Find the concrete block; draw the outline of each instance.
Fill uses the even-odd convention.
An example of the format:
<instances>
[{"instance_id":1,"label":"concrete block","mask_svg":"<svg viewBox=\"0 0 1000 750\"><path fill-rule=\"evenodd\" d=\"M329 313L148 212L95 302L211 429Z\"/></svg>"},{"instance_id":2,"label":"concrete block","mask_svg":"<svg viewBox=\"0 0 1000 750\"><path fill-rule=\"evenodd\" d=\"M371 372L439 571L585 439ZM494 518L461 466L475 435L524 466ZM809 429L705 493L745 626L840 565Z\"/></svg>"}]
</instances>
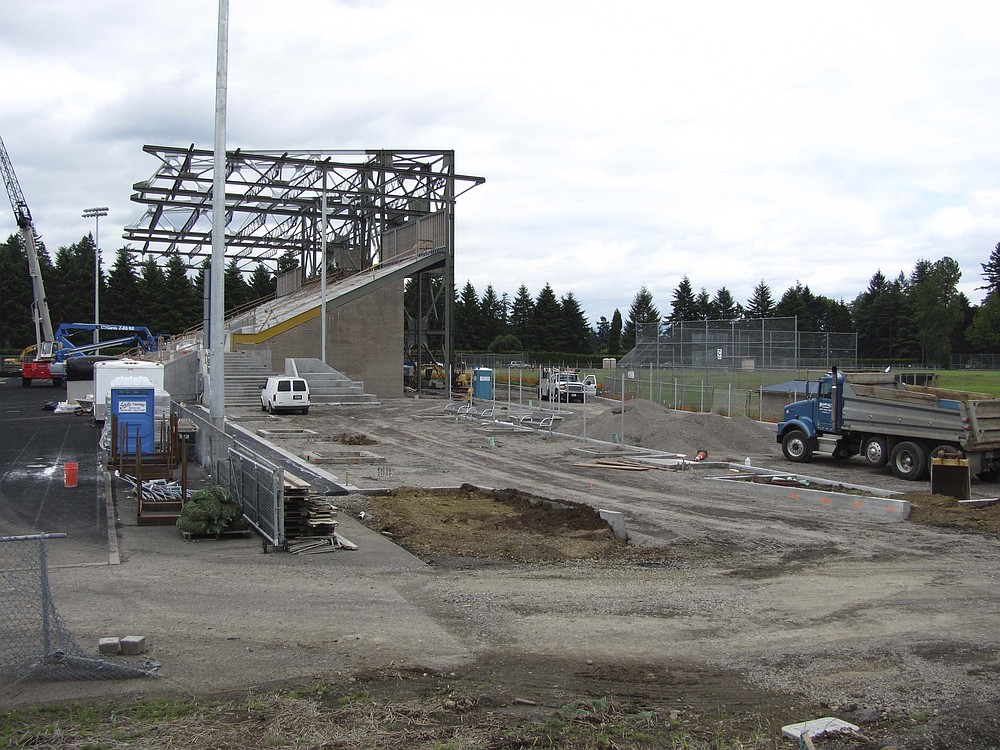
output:
<instances>
[{"instance_id":1,"label":"concrete block","mask_svg":"<svg viewBox=\"0 0 1000 750\"><path fill-rule=\"evenodd\" d=\"M625 522L624 514L621 512L603 509L599 509L599 514L609 525L618 539L622 541L628 541L629 537Z\"/></svg>"},{"instance_id":2,"label":"concrete block","mask_svg":"<svg viewBox=\"0 0 1000 750\"><path fill-rule=\"evenodd\" d=\"M127 655L135 655L145 653L146 649L146 640L144 636L127 636L120 639L121 649L121 653Z\"/></svg>"},{"instance_id":3,"label":"concrete block","mask_svg":"<svg viewBox=\"0 0 1000 750\"><path fill-rule=\"evenodd\" d=\"M116 655L120 653L121 647L121 640L117 637L103 637L99 639L98 648L99 653L102 654Z\"/></svg>"}]
</instances>

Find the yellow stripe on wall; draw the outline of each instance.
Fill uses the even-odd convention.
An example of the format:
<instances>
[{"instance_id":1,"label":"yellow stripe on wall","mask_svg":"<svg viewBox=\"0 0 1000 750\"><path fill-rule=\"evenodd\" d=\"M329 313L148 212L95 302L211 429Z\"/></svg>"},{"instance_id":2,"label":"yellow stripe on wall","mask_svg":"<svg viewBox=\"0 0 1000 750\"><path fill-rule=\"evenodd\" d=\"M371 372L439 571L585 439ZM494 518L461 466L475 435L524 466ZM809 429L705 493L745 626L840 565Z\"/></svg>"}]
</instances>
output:
<instances>
[{"instance_id":1,"label":"yellow stripe on wall","mask_svg":"<svg viewBox=\"0 0 1000 750\"><path fill-rule=\"evenodd\" d=\"M304 323L319 317L321 308L317 306L278 324L254 334L234 333L232 337L232 343L256 344L261 343L292 329Z\"/></svg>"}]
</instances>

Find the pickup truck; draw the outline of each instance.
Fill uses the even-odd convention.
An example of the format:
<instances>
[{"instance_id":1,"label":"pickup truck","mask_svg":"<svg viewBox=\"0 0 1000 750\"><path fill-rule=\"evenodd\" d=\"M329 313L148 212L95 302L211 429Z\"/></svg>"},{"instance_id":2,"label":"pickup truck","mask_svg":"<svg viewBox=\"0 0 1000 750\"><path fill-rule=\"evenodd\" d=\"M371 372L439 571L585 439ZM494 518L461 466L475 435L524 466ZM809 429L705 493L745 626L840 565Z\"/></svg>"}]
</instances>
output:
<instances>
[{"instance_id":1,"label":"pickup truck","mask_svg":"<svg viewBox=\"0 0 1000 750\"><path fill-rule=\"evenodd\" d=\"M596 396L596 378L592 375L588 375L581 379L579 373L571 370L557 371L542 370L540 376L538 384L538 395L541 400L570 401L584 402L586 398L592 398Z\"/></svg>"},{"instance_id":2,"label":"pickup truck","mask_svg":"<svg viewBox=\"0 0 1000 750\"><path fill-rule=\"evenodd\" d=\"M807 388L808 398L785 406L783 421L778 424L776 437L786 459L797 462L809 461L815 452L826 452L840 459L860 455L872 467L888 466L899 479L918 480L926 478L931 458L941 451L960 454L969 461L970 470L982 480L990 482L1000 481L1000 400L988 394L902 384L890 373L845 373L833 368L831 372L819 379L814 389Z\"/></svg>"}]
</instances>

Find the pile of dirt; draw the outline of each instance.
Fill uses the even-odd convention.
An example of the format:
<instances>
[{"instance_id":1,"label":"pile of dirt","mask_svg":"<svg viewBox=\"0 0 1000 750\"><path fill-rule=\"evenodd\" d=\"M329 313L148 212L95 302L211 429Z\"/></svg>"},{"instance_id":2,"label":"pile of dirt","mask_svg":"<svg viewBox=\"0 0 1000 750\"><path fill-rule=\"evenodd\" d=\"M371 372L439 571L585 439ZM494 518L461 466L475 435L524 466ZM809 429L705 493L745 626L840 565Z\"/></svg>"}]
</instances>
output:
<instances>
[{"instance_id":1,"label":"pile of dirt","mask_svg":"<svg viewBox=\"0 0 1000 750\"><path fill-rule=\"evenodd\" d=\"M716 414L675 411L647 399L633 399L625 403L623 444L694 456L698 450L706 450L711 458L740 460L747 455L775 454L779 452L772 428L741 416L729 418ZM601 439L622 432L622 407L618 405L599 417L588 422L587 435Z\"/></svg>"},{"instance_id":2,"label":"pile of dirt","mask_svg":"<svg viewBox=\"0 0 1000 750\"><path fill-rule=\"evenodd\" d=\"M485 491L470 485L454 490L434 490L415 488L400 488L384 495L372 496L370 504L374 527L414 554L428 561L441 557L469 557L533 563L606 558L624 554L628 545L617 540L608 524L593 507L569 501L554 502L512 489Z\"/></svg>"},{"instance_id":3,"label":"pile of dirt","mask_svg":"<svg viewBox=\"0 0 1000 750\"><path fill-rule=\"evenodd\" d=\"M330 438L331 441L346 445L374 445L378 442L364 434L352 433L338 433Z\"/></svg>"},{"instance_id":4,"label":"pile of dirt","mask_svg":"<svg viewBox=\"0 0 1000 750\"><path fill-rule=\"evenodd\" d=\"M900 497L911 502L911 513L909 521L927 525L988 534L1000 534L1000 503L978 508L963 504L954 498L946 495L925 493L909 493Z\"/></svg>"}]
</instances>

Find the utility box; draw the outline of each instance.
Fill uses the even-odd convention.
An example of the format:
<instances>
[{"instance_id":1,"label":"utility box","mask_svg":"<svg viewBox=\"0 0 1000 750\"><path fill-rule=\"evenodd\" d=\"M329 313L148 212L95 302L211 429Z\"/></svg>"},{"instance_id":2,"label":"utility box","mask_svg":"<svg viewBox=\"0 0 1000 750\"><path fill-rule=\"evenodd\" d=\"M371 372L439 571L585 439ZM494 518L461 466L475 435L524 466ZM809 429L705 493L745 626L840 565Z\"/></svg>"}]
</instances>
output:
<instances>
[{"instance_id":1,"label":"utility box","mask_svg":"<svg viewBox=\"0 0 1000 750\"><path fill-rule=\"evenodd\" d=\"M164 368L162 363L126 359L122 360L112 360L94 363L94 421L106 421L111 393L111 384L118 377L145 377L150 381L151 387L164 390Z\"/></svg>"},{"instance_id":2,"label":"utility box","mask_svg":"<svg viewBox=\"0 0 1000 750\"><path fill-rule=\"evenodd\" d=\"M473 371L473 397L484 400L493 400L493 370L489 368L475 368Z\"/></svg>"},{"instance_id":3,"label":"utility box","mask_svg":"<svg viewBox=\"0 0 1000 750\"><path fill-rule=\"evenodd\" d=\"M152 454L155 450L155 388L148 378L141 376L118 377L111 383L110 394L111 417L117 418L118 451L128 454Z\"/></svg>"}]
</instances>

